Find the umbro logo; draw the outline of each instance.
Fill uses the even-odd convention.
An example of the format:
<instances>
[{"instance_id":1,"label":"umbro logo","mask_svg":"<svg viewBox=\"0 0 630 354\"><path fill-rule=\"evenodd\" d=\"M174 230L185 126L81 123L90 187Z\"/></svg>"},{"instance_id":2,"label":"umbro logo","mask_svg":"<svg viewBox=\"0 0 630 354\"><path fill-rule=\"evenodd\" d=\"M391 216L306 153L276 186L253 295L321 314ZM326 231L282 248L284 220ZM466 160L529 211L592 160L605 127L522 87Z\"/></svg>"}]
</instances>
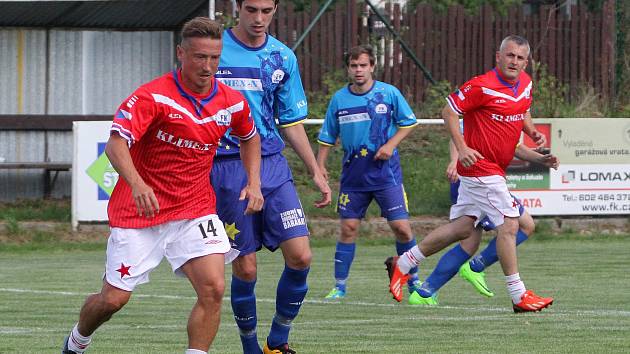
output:
<instances>
[{"instance_id":1,"label":"umbro logo","mask_svg":"<svg viewBox=\"0 0 630 354\"><path fill-rule=\"evenodd\" d=\"M504 99L498 99L494 101L494 103L499 104L508 102Z\"/></svg>"},{"instance_id":2,"label":"umbro logo","mask_svg":"<svg viewBox=\"0 0 630 354\"><path fill-rule=\"evenodd\" d=\"M181 114L175 113L170 113L168 116L169 118L174 119L183 119L183 116Z\"/></svg>"}]
</instances>

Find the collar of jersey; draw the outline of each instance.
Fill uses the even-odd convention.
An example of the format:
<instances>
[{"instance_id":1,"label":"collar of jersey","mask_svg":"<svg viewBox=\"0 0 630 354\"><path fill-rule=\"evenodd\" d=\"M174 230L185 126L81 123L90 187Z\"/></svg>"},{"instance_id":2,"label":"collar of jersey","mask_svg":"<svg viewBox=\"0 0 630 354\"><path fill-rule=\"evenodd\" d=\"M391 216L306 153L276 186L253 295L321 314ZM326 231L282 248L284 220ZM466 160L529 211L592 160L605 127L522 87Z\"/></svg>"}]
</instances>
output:
<instances>
[{"instance_id":1,"label":"collar of jersey","mask_svg":"<svg viewBox=\"0 0 630 354\"><path fill-rule=\"evenodd\" d=\"M269 37L269 35L265 33L265 40L263 44L257 47L252 47L248 46L242 42L233 34L232 29L233 28L230 28L226 30L226 31L232 40L237 44L247 50L252 51L258 51L264 48L267 44Z\"/></svg>"},{"instance_id":2,"label":"collar of jersey","mask_svg":"<svg viewBox=\"0 0 630 354\"><path fill-rule=\"evenodd\" d=\"M356 96L364 96L368 94L375 88L377 81L373 79L373 83L369 90L368 90L365 92L360 94L353 92L350 88L350 86L353 84L348 84L347 87L348 92L353 95Z\"/></svg>"},{"instance_id":3,"label":"collar of jersey","mask_svg":"<svg viewBox=\"0 0 630 354\"><path fill-rule=\"evenodd\" d=\"M502 77L499 73L496 67L492 69L495 73L500 83L508 88L512 91L514 97L516 97L518 92L518 89L520 85L520 79L516 80L514 84L511 84Z\"/></svg>"},{"instance_id":4,"label":"collar of jersey","mask_svg":"<svg viewBox=\"0 0 630 354\"><path fill-rule=\"evenodd\" d=\"M193 105L198 116L201 117L201 112L204 106L213 98L216 93L218 88L218 84L217 80L213 76L213 88L210 92L208 96L199 100L192 95L186 92L181 84L179 78L180 70L173 70L173 77L175 81L176 86L181 96L187 98Z\"/></svg>"}]
</instances>

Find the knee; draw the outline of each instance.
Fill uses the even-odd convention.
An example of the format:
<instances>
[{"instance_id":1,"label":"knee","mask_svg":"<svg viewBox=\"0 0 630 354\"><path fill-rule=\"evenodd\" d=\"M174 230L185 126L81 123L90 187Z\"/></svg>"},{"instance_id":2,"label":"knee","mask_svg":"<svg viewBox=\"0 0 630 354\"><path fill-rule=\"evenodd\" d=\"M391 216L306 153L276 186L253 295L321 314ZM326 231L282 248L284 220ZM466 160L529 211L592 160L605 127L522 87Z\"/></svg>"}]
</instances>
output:
<instances>
[{"instance_id":1,"label":"knee","mask_svg":"<svg viewBox=\"0 0 630 354\"><path fill-rule=\"evenodd\" d=\"M257 276L257 268L256 259L248 256L237 258L232 264L233 274L238 278L244 281L250 282L256 280Z\"/></svg>"},{"instance_id":2,"label":"knee","mask_svg":"<svg viewBox=\"0 0 630 354\"><path fill-rule=\"evenodd\" d=\"M409 225L392 225L392 230L396 238L399 242L403 242L405 243L409 242L414 239L411 229Z\"/></svg>"},{"instance_id":3,"label":"knee","mask_svg":"<svg viewBox=\"0 0 630 354\"><path fill-rule=\"evenodd\" d=\"M359 225L360 224L348 223L343 223L342 221L341 226L341 231L340 240L345 243L347 243L354 242L358 235Z\"/></svg>"},{"instance_id":4,"label":"knee","mask_svg":"<svg viewBox=\"0 0 630 354\"><path fill-rule=\"evenodd\" d=\"M530 238L533 234L535 230L535 224L533 220L534 219L528 218L530 219L525 220L519 224L520 229Z\"/></svg>"},{"instance_id":5,"label":"knee","mask_svg":"<svg viewBox=\"0 0 630 354\"><path fill-rule=\"evenodd\" d=\"M285 259L287 265L291 268L300 270L305 269L310 267L312 259L312 252L308 249L298 254L293 254Z\"/></svg>"},{"instance_id":6,"label":"knee","mask_svg":"<svg viewBox=\"0 0 630 354\"><path fill-rule=\"evenodd\" d=\"M122 296L104 295L100 295L100 302L103 312L112 314L118 311L124 307L128 303L130 296Z\"/></svg>"},{"instance_id":7,"label":"knee","mask_svg":"<svg viewBox=\"0 0 630 354\"><path fill-rule=\"evenodd\" d=\"M225 288L225 282L223 278L216 277L218 279L214 279L202 287L202 291L199 291L198 298L201 303L210 304L221 304Z\"/></svg>"}]
</instances>

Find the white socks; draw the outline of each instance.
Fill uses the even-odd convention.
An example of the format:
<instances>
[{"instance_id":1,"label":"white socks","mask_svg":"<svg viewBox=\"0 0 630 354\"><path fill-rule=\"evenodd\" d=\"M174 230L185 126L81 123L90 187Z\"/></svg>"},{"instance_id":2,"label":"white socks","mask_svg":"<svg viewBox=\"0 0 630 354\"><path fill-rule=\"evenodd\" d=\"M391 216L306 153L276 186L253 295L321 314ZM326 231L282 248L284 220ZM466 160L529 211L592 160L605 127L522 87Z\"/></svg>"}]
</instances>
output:
<instances>
[{"instance_id":1,"label":"white socks","mask_svg":"<svg viewBox=\"0 0 630 354\"><path fill-rule=\"evenodd\" d=\"M193 349L187 349L185 352L185 354L207 354L207 352L201 350Z\"/></svg>"},{"instance_id":2,"label":"white socks","mask_svg":"<svg viewBox=\"0 0 630 354\"><path fill-rule=\"evenodd\" d=\"M519 273L512 274L514 275L505 276L505 279L508 291L511 297L514 304L520 303L522 295L526 292L526 289L523 282L521 281Z\"/></svg>"},{"instance_id":3,"label":"white socks","mask_svg":"<svg viewBox=\"0 0 630 354\"><path fill-rule=\"evenodd\" d=\"M68 349L77 353L83 353L87 348L91 341L91 336L85 337L78 332L78 322L73 328L70 334L68 342Z\"/></svg>"},{"instance_id":4,"label":"white socks","mask_svg":"<svg viewBox=\"0 0 630 354\"><path fill-rule=\"evenodd\" d=\"M397 264L400 269L404 274L408 274L411 268L417 266L420 262L426 258L419 249L417 245L407 251L399 257Z\"/></svg>"}]
</instances>

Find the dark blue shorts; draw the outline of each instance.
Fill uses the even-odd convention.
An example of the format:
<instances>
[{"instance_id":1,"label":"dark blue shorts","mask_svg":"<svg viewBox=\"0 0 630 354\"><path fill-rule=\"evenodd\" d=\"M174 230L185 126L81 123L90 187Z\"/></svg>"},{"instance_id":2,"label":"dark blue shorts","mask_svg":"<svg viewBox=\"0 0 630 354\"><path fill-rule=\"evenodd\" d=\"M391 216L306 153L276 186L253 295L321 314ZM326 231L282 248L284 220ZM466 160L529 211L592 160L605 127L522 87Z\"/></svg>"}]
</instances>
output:
<instances>
[{"instance_id":1,"label":"dark blue shorts","mask_svg":"<svg viewBox=\"0 0 630 354\"><path fill-rule=\"evenodd\" d=\"M258 251L264 246L274 252L282 242L292 238L309 235L305 216L293 182L292 174L285 158L280 153L269 156L263 156L261 163L261 177L262 193L265 200L262 211L253 215L244 215L244 211L247 205L247 200L239 201L240 192L246 184L247 177L240 159L215 159L211 175L211 182L216 194L218 216L223 222L234 247L240 251L240 256L245 255Z\"/></svg>"},{"instance_id":2,"label":"dark blue shorts","mask_svg":"<svg viewBox=\"0 0 630 354\"><path fill-rule=\"evenodd\" d=\"M456 183L450 183L450 196L452 204L457 204L458 190L460 183L459 179ZM490 231L496 229L496 225L486 216L485 218L480 221L478 225L482 227L486 231ZM522 215L525 211L524 206L520 202L515 196L511 194L512 198L516 201L519 207L519 214Z\"/></svg>"},{"instance_id":3,"label":"dark blue shorts","mask_svg":"<svg viewBox=\"0 0 630 354\"><path fill-rule=\"evenodd\" d=\"M344 191L343 185L340 190L337 206L337 211L342 219L360 219L364 217L369 205L374 198L381 209L381 216L391 221L409 218L407 204L407 200L403 185L398 185L389 188L380 190L359 192L353 191Z\"/></svg>"}]
</instances>

